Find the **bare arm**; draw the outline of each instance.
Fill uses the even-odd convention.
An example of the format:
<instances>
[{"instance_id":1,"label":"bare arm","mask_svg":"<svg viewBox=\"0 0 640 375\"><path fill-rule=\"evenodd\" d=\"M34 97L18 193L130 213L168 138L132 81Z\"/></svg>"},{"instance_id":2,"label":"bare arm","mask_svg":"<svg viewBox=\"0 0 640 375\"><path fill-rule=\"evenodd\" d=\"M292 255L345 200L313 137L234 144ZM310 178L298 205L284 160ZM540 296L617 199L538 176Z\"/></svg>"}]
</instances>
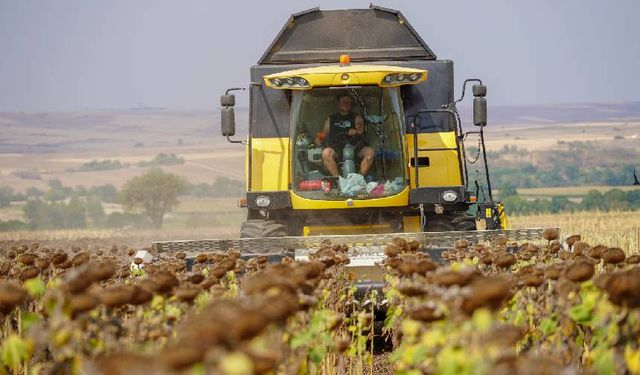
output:
<instances>
[{"instance_id":1,"label":"bare arm","mask_svg":"<svg viewBox=\"0 0 640 375\"><path fill-rule=\"evenodd\" d=\"M363 116L358 115L355 119L355 129L357 133L358 134L362 134L364 131L364 121L362 117Z\"/></svg>"},{"instance_id":2,"label":"bare arm","mask_svg":"<svg viewBox=\"0 0 640 375\"><path fill-rule=\"evenodd\" d=\"M361 116L357 115L355 119L355 124L354 128L348 131L348 135L351 136L358 134L363 134L364 130L364 121L362 117Z\"/></svg>"},{"instance_id":3,"label":"bare arm","mask_svg":"<svg viewBox=\"0 0 640 375\"><path fill-rule=\"evenodd\" d=\"M329 118L327 118L324 123L322 132L318 134L315 140L316 145L318 145L327 138L328 135L330 130L330 122ZM322 135L322 139L320 139L319 135Z\"/></svg>"}]
</instances>

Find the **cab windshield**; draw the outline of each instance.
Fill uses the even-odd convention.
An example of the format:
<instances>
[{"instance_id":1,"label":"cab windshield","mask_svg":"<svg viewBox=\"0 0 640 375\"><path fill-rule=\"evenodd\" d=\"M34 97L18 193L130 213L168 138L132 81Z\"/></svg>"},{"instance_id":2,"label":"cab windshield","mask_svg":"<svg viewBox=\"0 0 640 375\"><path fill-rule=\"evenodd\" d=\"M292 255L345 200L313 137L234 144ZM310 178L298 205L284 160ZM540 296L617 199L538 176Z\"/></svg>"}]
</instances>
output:
<instances>
[{"instance_id":1,"label":"cab windshield","mask_svg":"<svg viewBox=\"0 0 640 375\"><path fill-rule=\"evenodd\" d=\"M382 88L375 85L356 88L320 88L292 92L292 137L294 141L292 163L292 189L300 196L311 199L335 200L380 198L395 195L404 190L406 182L404 157L401 137L404 130L402 107L398 88Z\"/></svg>"}]
</instances>

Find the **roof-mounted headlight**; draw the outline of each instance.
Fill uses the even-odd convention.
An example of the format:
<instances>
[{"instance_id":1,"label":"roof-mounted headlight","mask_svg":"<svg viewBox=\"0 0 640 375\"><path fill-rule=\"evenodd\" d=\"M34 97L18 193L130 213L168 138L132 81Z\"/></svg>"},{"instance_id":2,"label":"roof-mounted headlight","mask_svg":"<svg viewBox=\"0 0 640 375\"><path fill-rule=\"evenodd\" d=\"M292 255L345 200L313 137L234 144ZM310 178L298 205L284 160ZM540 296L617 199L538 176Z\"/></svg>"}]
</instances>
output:
<instances>
[{"instance_id":1,"label":"roof-mounted headlight","mask_svg":"<svg viewBox=\"0 0 640 375\"><path fill-rule=\"evenodd\" d=\"M310 86L309 81L304 78L300 77L286 77L282 78L272 78L268 81L274 86L280 88L307 88Z\"/></svg>"}]
</instances>

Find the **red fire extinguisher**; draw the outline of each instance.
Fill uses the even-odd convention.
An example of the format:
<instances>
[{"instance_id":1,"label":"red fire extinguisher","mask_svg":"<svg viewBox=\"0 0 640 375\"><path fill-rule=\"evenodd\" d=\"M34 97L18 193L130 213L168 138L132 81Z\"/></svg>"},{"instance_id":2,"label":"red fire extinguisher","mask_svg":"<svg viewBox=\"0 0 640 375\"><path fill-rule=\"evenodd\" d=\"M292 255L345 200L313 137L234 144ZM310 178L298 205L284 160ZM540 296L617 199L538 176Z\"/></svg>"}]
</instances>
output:
<instances>
[{"instance_id":1,"label":"red fire extinguisher","mask_svg":"<svg viewBox=\"0 0 640 375\"><path fill-rule=\"evenodd\" d=\"M298 189L302 191L313 191L322 190L327 193L331 190L331 181L315 180L309 180L307 181L301 181L298 185Z\"/></svg>"}]
</instances>

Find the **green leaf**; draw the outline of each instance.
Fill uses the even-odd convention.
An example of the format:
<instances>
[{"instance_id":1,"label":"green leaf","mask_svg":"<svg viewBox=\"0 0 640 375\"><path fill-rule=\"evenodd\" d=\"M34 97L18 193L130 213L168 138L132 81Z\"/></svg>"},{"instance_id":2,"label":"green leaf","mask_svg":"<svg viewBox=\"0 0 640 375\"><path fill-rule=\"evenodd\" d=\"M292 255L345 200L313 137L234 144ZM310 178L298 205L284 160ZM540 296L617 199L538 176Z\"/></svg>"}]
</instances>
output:
<instances>
[{"instance_id":1,"label":"green leaf","mask_svg":"<svg viewBox=\"0 0 640 375\"><path fill-rule=\"evenodd\" d=\"M461 349L445 348L438 356L438 366L436 370L436 374L445 375L457 375L464 372L465 368L465 365L469 360L462 351Z\"/></svg>"},{"instance_id":2,"label":"green leaf","mask_svg":"<svg viewBox=\"0 0 640 375\"><path fill-rule=\"evenodd\" d=\"M313 362L317 364L321 362L324 358L326 355L326 349L324 346L318 345L313 347L312 347L309 352L309 357Z\"/></svg>"},{"instance_id":3,"label":"green leaf","mask_svg":"<svg viewBox=\"0 0 640 375\"><path fill-rule=\"evenodd\" d=\"M480 332L484 332L490 329L493 320L491 312L485 308L481 308L476 310L473 314L472 319L474 325Z\"/></svg>"},{"instance_id":4,"label":"green leaf","mask_svg":"<svg viewBox=\"0 0 640 375\"><path fill-rule=\"evenodd\" d=\"M406 370L396 371L395 374L398 375L419 375L423 374L420 370L414 369L412 370Z\"/></svg>"},{"instance_id":5,"label":"green leaf","mask_svg":"<svg viewBox=\"0 0 640 375\"><path fill-rule=\"evenodd\" d=\"M440 345L445 345L450 337L443 329L429 329L422 335L420 341L422 345L426 348L435 348Z\"/></svg>"},{"instance_id":6,"label":"green leaf","mask_svg":"<svg viewBox=\"0 0 640 375\"><path fill-rule=\"evenodd\" d=\"M556 331L558 326L557 324L557 320L555 315L550 316L552 317L542 319L540 323L540 330L542 331L543 335L548 336L552 334Z\"/></svg>"},{"instance_id":7,"label":"green leaf","mask_svg":"<svg viewBox=\"0 0 640 375\"><path fill-rule=\"evenodd\" d=\"M523 325L526 321L527 323L527 317L526 313L522 310L518 310L515 317L514 322L515 325Z\"/></svg>"},{"instance_id":8,"label":"green leaf","mask_svg":"<svg viewBox=\"0 0 640 375\"><path fill-rule=\"evenodd\" d=\"M614 358L612 349L606 349L602 348L594 350L594 366L596 369L598 374L615 374L615 369Z\"/></svg>"},{"instance_id":9,"label":"green leaf","mask_svg":"<svg viewBox=\"0 0 640 375\"><path fill-rule=\"evenodd\" d=\"M19 369L21 364L29 359L31 354L31 343L23 339L14 333L6 339L2 346L2 353L1 357L4 364L9 367L16 373Z\"/></svg>"},{"instance_id":10,"label":"green leaf","mask_svg":"<svg viewBox=\"0 0 640 375\"><path fill-rule=\"evenodd\" d=\"M592 308L589 307L583 304L581 304L572 307L569 312L569 317L576 322L581 323L589 323L592 318Z\"/></svg>"},{"instance_id":11,"label":"green leaf","mask_svg":"<svg viewBox=\"0 0 640 375\"><path fill-rule=\"evenodd\" d=\"M384 328L389 329L393 327L400 316L402 315L403 311L402 307L398 305L392 305L388 310L384 322Z\"/></svg>"},{"instance_id":12,"label":"green leaf","mask_svg":"<svg viewBox=\"0 0 640 375\"><path fill-rule=\"evenodd\" d=\"M178 307L174 305L170 304L166 306L166 314L168 317L172 317L178 319L182 314L182 310Z\"/></svg>"},{"instance_id":13,"label":"green leaf","mask_svg":"<svg viewBox=\"0 0 640 375\"><path fill-rule=\"evenodd\" d=\"M427 347L423 345L418 345L420 346L416 346L416 350L413 353L411 360L413 364L418 365L425 361L427 358L428 352L429 352Z\"/></svg>"},{"instance_id":14,"label":"green leaf","mask_svg":"<svg viewBox=\"0 0 640 375\"><path fill-rule=\"evenodd\" d=\"M154 310L162 310L163 307L165 302L165 298L163 296L159 295L154 295L154 296L150 304L151 308Z\"/></svg>"},{"instance_id":15,"label":"green leaf","mask_svg":"<svg viewBox=\"0 0 640 375\"><path fill-rule=\"evenodd\" d=\"M46 286L43 281L39 278L32 278L34 279L29 279L24 282L24 286L28 293L34 298L38 298L44 294L46 290Z\"/></svg>"},{"instance_id":16,"label":"green leaf","mask_svg":"<svg viewBox=\"0 0 640 375\"><path fill-rule=\"evenodd\" d=\"M41 320L41 318L39 314L28 312L26 312L21 314L21 328L22 332L28 332L28 331L33 325Z\"/></svg>"},{"instance_id":17,"label":"green leaf","mask_svg":"<svg viewBox=\"0 0 640 375\"><path fill-rule=\"evenodd\" d=\"M313 335L311 331L303 331L293 337L290 343L292 349L296 349L305 346L312 341Z\"/></svg>"},{"instance_id":18,"label":"green leaf","mask_svg":"<svg viewBox=\"0 0 640 375\"><path fill-rule=\"evenodd\" d=\"M420 330L421 324L418 322L414 320L410 319L406 319L401 323L402 331L402 332L405 337L405 338L410 340L416 337L418 334Z\"/></svg>"},{"instance_id":19,"label":"green leaf","mask_svg":"<svg viewBox=\"0 0 640 375\"><path fill-rule=\"evenodd\" d=\"M195 300L195 304L198 309L201 309L208 305L208 304L212 299L211 293L207 292L203 292L205 293L199 293Z\"/></svg>"}]
</instances>

